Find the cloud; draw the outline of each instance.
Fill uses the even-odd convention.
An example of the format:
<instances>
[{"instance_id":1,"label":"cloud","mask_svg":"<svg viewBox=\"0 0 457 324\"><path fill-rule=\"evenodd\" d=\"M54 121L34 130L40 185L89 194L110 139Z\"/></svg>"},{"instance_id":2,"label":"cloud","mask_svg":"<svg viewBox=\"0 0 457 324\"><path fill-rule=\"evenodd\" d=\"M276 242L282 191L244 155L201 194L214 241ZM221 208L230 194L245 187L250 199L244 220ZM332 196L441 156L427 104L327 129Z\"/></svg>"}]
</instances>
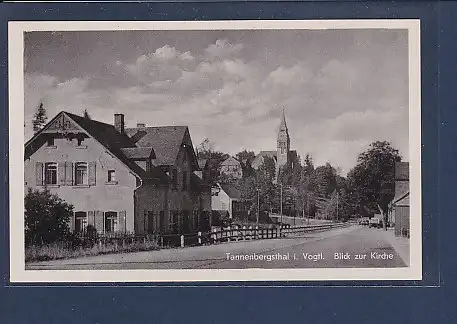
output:
<instances>
[{"instance_id":1,"label":"cloud","mask_svg":"<svg viewBox=\"0 0 457 324\"><path fill-rule=\"evenodd\" d=\"M218 58L222 59L228 57L239 54L245 46L242 44L234 44L230 43L227 39L220 39L215 42L215 43L208 46L205 50L205 51L209 58Z\"/></svg>"},{"instance_id":2,"label":"cloud","mask_svg":"<svg viewBox=\"0 0 457 324\"><path fill-rule=\"evenodd\" d=\"M274 49L274 44L269 42L268 60L264 59L259 48L251 47L250 43L220 38L211 44L206 43L198 48L180 48L177 43L167 42L131 55L106 57L99 69L87 72L84 77L62 78L44 73L27 73L25 78L26 110L29 120L39 103L43 101L50 117L64 109L81 115L86 108L94 119L111 123L113 113L125 113L127 126L133 127L138 121L151 125L189 125L195 146L208 136L219 150L233 154L243 149L258 151L275 149L277 131L281 110L285 107L292 147L302 156L311 152L317 165L327 162L340 166L346 173L354 164L358 154L374 140L389 140L405 155L408 149L408 118L407 73L391 51L376 59L386 45L373 46L377 53L366 54L371 44L366 42L363 55L357 53L347 57L340 55L328 58L331 52L327 47L325 60L318 54L308 57L301 52L303 59L291 60L295 55L282 48ZM389 59L387 65L384 56Z\"/></svg>"}]
</instances>

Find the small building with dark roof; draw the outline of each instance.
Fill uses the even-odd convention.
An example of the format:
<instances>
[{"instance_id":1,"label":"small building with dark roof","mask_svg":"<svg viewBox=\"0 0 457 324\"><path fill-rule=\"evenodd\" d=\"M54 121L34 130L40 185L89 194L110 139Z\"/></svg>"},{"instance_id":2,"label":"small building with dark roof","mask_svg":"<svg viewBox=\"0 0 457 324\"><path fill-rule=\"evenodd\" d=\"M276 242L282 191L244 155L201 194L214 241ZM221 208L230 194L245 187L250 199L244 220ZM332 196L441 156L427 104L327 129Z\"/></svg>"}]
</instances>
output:
<instances>
[{"instance_id":1,"label":"small building with dark roof","mask_svg":"<svg viewBox=\"0 0 457 324\"><path fill-rule=\"evenodd\" d=\"M31 189L48 190L74 206L74 214L69 223L71 231L82 232L89 225L94 226L99 234L107 235L118 232L139 234L152 233L183 233L197 231L208 224L211 211L211 193L209 185L195 174L200 171L187 126L148 127L141 125L136 128L125 128L123 114L115 114L114 125L103 123L66 112L60 112L41 130L25 143L25 187Z\"/></svg>"},{"instance_id":2,"label":"small building with dark roof","mask_svg":"<svg viewBox=\"0 0 457 324\"><path fill-rule=\"evenodd\" d=\"M212 197L212 203L211 201L212 211L216 210L220 211L223 210L227 212L230 219L247 219L247 216L250 205L250 203L243 201L241 192L234 184L228 183L218 183L217 185L219 189Z\"/></svg>"},{"instance_id":3,"label":"small building with dark roof","mask_svg":"<svg viewBox=\"0 0 457 324\"><path fill-rule=\"evenodd\" d=\"M395 236L405 236L409 237L410 225L410 199L409 176L409 162L397 162L395 166L395 195L391 203L392 220L395 224Z\"/></svg>"}]
</instances>

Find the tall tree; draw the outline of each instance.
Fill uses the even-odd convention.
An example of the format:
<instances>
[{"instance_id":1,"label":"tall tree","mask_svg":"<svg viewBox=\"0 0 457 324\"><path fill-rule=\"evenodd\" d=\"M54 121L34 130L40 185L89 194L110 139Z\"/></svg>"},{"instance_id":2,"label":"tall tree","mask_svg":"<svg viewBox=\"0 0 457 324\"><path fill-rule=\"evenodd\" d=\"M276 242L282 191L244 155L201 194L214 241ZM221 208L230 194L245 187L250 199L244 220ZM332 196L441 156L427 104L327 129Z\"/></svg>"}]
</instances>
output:
<instances>
[{"instance_id":1,"label":"tall tree","mask_svg":"<svg viewBox=\"0 0 457 324\"><path fill-rule=\"evenodd\" d=\"M47 121L47 115L46 110L43 105L43 103L40 103L33 117L32 123L33 127L33 130L35 134L42 129L45 125Z\"/></svg>"},{"instance_id":2,"label":"tall tree","mask_svg":"<svg viewBox=\"0 0 457 324\"><path fill-rule=\"evenodd\" d=\"M215 184L221 180L225 180L225 178L221 178L220 172L219 171L219 167L220 163L229 157L229 154L214 150L214 144L207 138L201 142L196 148L196 152L198 159L208 159L209 176L209 180L211 184Z\"/></svg>"},{"instance_id":3,"label":"tall tree","mask_svg":"<svg viewBox=\"0 0 457 324\"><path fill-rule=\"evenodd\" d=\"M91 119L91 118L87 110L88 109L85 109L83 115L83 117L87 119Z\"/></svg>"},{"instance_id":4,"label":"tall tree","mask_svg":"<svg viewBox=\"0 0 457 324\"><path fill-rule=\"evenodd\" d=\"M401 161L401 157L398 150L392 147L390 142L385 141L376 141L371 144L369 148L358 156L357 164L348 174L348 183L349 189L353 194L355 199L359 205L372 210L379 210L383 213L384 224L387 224L388 210L388 204L394 198L395 192L394 172L395 168L395 163Z\"/></svg>"}]
</instances>

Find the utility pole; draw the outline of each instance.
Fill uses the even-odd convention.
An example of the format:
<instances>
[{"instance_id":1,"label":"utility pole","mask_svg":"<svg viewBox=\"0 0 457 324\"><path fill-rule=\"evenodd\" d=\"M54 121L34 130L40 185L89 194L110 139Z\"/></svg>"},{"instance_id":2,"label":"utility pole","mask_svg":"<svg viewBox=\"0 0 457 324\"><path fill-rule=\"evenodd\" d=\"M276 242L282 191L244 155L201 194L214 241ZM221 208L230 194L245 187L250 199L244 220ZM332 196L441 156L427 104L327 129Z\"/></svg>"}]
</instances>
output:
<instances>
[{"instance_id":1,"label":"utility pole","mask_svg":"<svg viewBox=\"0 0 457 324\"><path fill-rule=\"evenodd\" d=\"M259 220L260 206L260 199L259 195L260 193L260 189L257 188L257 208L258 206L257 211L257 217L256 221L257 225L259 224Z\"/></svg>"},{"instance_id":2,"label":"utility pole","mask_svg":"<svg viewBox=\"0 0 457 324\"><path fill-rule=\"evenodd\" d=\"M339 208L338 203L338 192L336 192L336 221L338 221L338 206Z\"/></svg>"},{"instance_id":3,"label":"utility pole","mask_svg":"<svg viewBox=\"0 0 457 324\"><path fill-rule=\"evenodd\" d=\"M309 206L309 193L307 193L307 220L308 226L310 221Z\"/></svg>"},{"instance_id":4,"label":"utility pole","mask_svg":"<svg viewBox=\"0 0 457 324\"><path fill-rule=\"evenodd\" d=\"M280 186L280 210L281 224L282 226L283 220L283 205L282 207L283 203L282 201L283 199L283 186L281 181Z\"/></svg>"}]
</instances>

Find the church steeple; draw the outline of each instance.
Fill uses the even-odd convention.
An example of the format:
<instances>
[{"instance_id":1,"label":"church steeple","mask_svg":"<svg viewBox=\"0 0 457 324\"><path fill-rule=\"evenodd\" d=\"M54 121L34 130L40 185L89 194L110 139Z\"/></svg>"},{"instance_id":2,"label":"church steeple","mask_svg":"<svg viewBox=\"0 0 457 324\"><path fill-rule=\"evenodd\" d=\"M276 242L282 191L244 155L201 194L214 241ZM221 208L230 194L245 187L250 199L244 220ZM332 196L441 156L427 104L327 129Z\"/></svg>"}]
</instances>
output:
<instances>
[{"instance_id":1,"label":"church steeple","mask_svg":"<svg viewBox=\"0 0 457 324\"><path fill-rule=\"evenodd\" d=\"M279 171L279 168L282 167L288 163L288 160L290 148L290 139L286 122L284 109L283 109L278 133L277 138L277 171Z\"/></svg>"},{"instance_id":2,"label":"church steeple","mask_svg":"<svg viewBox=\"0 0 457 324\"><path fill-rule=\"evenodd\" d=\"M288 133L288 132L285 116L285 111L283 107L282 112L281 121L280 123L279 132L284 131Z\"/></svg>"}]
</instances>

